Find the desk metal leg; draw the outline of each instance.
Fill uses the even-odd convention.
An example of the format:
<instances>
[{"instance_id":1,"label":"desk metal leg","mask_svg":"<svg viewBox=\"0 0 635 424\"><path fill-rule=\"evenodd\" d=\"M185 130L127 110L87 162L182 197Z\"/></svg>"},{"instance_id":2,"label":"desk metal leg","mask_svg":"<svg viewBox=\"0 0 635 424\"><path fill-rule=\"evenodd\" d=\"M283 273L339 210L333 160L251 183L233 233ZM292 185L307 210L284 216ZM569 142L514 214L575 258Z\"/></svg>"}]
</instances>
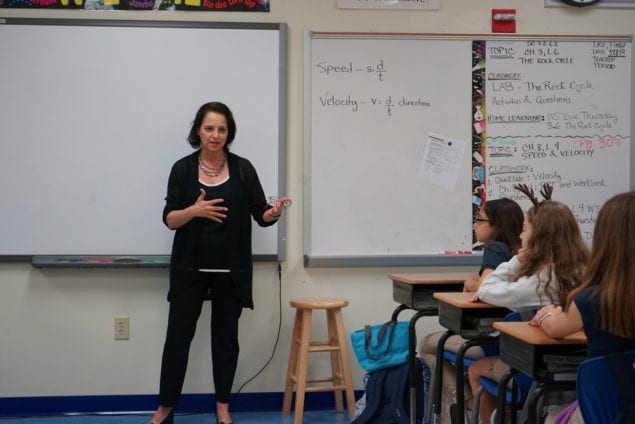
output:
<instances>
[{"instance_id":1,"label":"desk metal leg","mask_svg":"<svg viewBox=\"0 0 635 424\"><path fill-rule=\"evenodd\" d=\"M571 390L575 390L575 381L555 382L548 381L550 382L537 382L535 391L530 395L526 401L528 405L527 409L528 423L537 423L540 415L538 408L540 398L548 391L553 390L560 391Z\"/></svg>"},{"instance_id":2,"label":"desk metal leg","mask_svg":"<svg viewBox=\"0 0 635 424\"><path fill-rule=\"evenodd\" d=\"M399 313L405 310L410 310L411 308L403 304L400 304L400 305L396 307L392 314L391 319L392 321L396 321L398 318Z\"/></svg>"},{"instance_id":3,"label":"desk metal leg","mask_svg":"<svg viewBox=\"0 0 635 424\"><path fill-rule=\"evenodd\" d=\"M517 407L518 401L517 397L518 397L519 388L516 382L516 379L512 379L512 391L510 411L511 413L511 424L517 424Z\"/></svg>"},{"instance_id":4,"label":"desk metal leg","mask_svg":"<svg viewBox=\"0 0 635 424\"><path fill-rule=\"evenodd\" d=\"M507 387L509 382L514 376L518 371L512 368L505 373L505 374L499 382L497 395L496 422L498 424L504 424L505 413L506 395ZM513 392L512 399L512 413L516 412L515 411L514 405L516 401L516 397L515 394L516 390L516 386L514 383L512 387ZM512 416L512 424L516 421L514 416Z\"/></svg>"},{"instance_id":5,"label":"desk metal leg","mask_svg":"<svg viewBox=\"0 0 635 424\"><path fill-rule=\"evenodd\" d=\"M527 400L528 404L528 420L533 423L537 423L539 413L538 412L537 407L539 399L544 395L545 387L545 383L538 383L534 392Z\"/></svg>"},{"instance_id":6,"label":"desk metal leg","mask_svg":"<svg viewBox=\"0 0 635 424\"><path fill-rule=\"evenodd\" d=\"M433 421L434 423L438 422L441 412L442 390L443 382L444 349L446 340L451 336L455 334L452 330L446 330L439 339L437 345L435 366L429 394L433 396Z\"/></svg>"},{"instance_id":7,"label":"desk metal leg","mask_svg":"<svg viewBox=\"0 0 635 424\"><path fill-rule=\"evenodd\" d=\"M415 424L417 416L416 399L416 343L417 339L416 334L416 323L418 319L424 316L437 316L437 310L422 310L414 314L411 318L409 324L409 375L410 415L410 424Z\"/></svg>"},{"instance_id":8,"label":"desk metal leg","mask_svg":"<svg viewBox=\"0 0 635 424\"><path fill-rule=\"evenodd\" d=\"M457 352L456 374L456 379L457 385L456 389L457 419L457 424L465 424L465 409L464 386L465 381L464 374L464 361L465 353L470 347L482 345L487 343L487 341L480 339L471 339L463 343Z\"/></svg>"}]
</instances>

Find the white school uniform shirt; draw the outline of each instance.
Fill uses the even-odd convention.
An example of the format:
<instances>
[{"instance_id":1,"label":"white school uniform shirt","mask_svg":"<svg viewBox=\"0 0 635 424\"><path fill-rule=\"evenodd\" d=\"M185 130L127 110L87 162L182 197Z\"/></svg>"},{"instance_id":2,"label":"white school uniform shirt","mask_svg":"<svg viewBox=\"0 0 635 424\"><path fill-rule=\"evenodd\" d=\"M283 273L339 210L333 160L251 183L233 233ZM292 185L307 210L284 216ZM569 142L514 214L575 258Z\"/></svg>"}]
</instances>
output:
<instances>
[{"instance_id":1,"label":"white school uniform shirt","mask_svg":"<svg viewBox=\"0 0 635 424\"><path fill-rule=\"evenodd\" d=\"M548 279L548 273L546 269L541 270L538 274L520 277L517 281L512 280L520 268L520 263L516 255L509 260L499 265L481 284L477 292L478 298L484 302L497 306L505 307L512 310L541 306L554 303L559 303L558 290L558 285L555 274L552 273L549 291L545 293L545 284Z\"/></svg>"}]
</instances>

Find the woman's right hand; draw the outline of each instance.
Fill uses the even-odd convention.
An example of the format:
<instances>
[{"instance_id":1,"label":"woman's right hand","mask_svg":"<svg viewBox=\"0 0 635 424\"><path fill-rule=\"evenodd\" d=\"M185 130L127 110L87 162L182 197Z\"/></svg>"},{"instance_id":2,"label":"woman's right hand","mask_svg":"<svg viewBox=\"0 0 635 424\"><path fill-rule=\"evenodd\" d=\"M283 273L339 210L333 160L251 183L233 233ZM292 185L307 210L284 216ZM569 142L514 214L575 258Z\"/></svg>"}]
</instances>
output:
<instances>
[{"instance_id":1,"label":"woman's right hand","mask_svg":"<svg viewBox=\"0 0 635 424\"><path fill-rule=\"evenodd\" d=\"M226 217L227 208L223 206L216 206L224 201L222 198L209 200L210 201L205 200L205 192L202 188L199 195L194 204L181 210L174 210L168 213L166 217L166 223L170 229L175 230L186 224L194 218L198 217L210 219L219 223L223 221Z\"/></svg>"},{"instance_id":2,"label":"woman's right hand","mask_svg":"<svg viewBox=\"0 0 635 424\"><path fill-rule=\"evenodd\" d=\"M218 206L218 204L223 203L224 199L220 198L208 200L205 200L206 192L202 189L200 189L200 193L194 204L189 207L194 217L207 218L220 223L226 218L227 207L222 206Z\"/></svg>"}]
</instances>

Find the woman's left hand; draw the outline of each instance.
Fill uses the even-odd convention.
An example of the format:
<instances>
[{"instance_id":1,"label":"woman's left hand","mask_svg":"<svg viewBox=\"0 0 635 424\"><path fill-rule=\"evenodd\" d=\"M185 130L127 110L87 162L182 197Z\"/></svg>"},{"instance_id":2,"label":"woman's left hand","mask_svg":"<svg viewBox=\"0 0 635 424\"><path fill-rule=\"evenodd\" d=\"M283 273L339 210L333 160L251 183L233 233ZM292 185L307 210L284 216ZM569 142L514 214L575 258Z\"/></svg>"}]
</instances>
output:
<instances>
[{"instance_id":1,"label":"woman's left hand","mask_svg":"<svg viewBox=\"0 0 635 424\"><path fill-rule=\"evenodd\" d=\"M266 222L271 222L271 221L279 219L285 209L285 205L289 205L291 203L291 199L287 196L283 196L276 199L271 208L265 211L263 218Z\"/></svg>"}]
</instances>

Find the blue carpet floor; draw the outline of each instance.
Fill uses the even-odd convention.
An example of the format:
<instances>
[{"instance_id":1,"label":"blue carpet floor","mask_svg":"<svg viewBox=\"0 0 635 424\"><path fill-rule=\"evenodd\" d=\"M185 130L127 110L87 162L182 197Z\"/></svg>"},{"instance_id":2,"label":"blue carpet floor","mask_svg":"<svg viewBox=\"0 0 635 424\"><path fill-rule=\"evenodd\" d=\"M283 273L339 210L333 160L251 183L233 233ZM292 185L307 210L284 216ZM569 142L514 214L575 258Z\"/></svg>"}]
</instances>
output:
<instances>
[{"instance_id":1,"label":"blue carpet floor","mask_svg":"<svg viewBox=\"0 0 635 424\"><path fill-rule=\"evenodd\" d=\"M72 415L45 417L0 418L0 424L147 424L152 415L148 413L141 414L114 414ZM278 412L238 412L232 413L232 418L236 424L293 424L293 415L285 416ZM339 413L332 411L306 411L303 416L303 424L345 424L349 423L347 412ZM174 424L215 424L214 414L176 414Z\"/></svg>"}]
</instances>

